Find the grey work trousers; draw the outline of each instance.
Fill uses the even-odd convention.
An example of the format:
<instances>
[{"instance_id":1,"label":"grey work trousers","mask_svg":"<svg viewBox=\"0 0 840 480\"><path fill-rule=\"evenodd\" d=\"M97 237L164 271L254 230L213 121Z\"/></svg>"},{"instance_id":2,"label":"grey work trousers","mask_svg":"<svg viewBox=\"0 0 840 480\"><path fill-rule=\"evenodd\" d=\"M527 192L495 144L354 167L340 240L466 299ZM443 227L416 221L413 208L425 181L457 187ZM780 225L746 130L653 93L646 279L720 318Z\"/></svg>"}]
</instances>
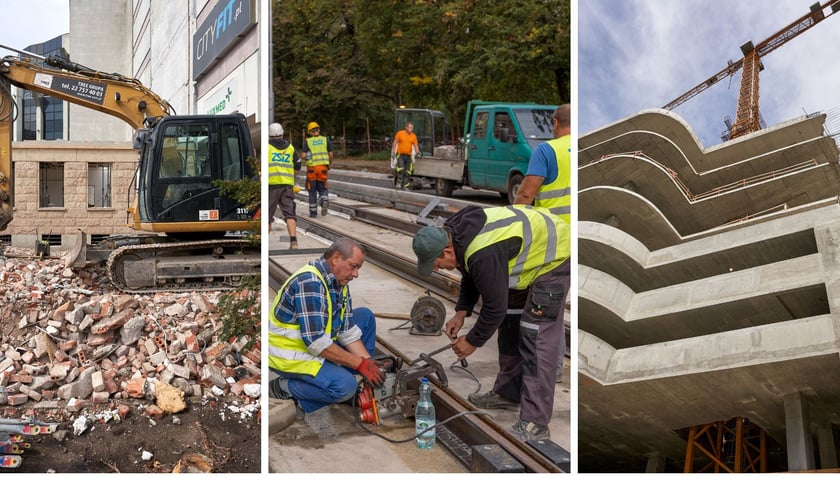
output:
<instances>
[{"instance_id":1,"label":"grey work trousers","mask_svg":"<svg viewBox=\"0 0 840 480\"><path fill-rule=\"evenodd\" d=\"M540 276L529 288L523 309L519 310L512 295L508 313L497 331L500 369L492 391L508 399L520 402L520 419L547 426L553 413L555 381L558 364L558 355L565 350L564 312L567 294L570 288L570 262L568 260L555 269Z\"/></svg>"}]
</instances>

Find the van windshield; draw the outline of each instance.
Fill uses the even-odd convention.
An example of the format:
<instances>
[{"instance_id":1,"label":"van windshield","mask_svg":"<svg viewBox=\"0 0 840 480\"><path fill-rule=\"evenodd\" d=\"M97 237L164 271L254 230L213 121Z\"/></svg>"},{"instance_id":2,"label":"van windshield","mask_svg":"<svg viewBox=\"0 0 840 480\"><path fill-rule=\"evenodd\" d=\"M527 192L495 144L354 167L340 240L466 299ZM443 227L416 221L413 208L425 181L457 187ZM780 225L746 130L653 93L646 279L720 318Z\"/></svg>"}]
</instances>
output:
<instances>
[{"instance_id":1,"label":"van windshield","mask_svg":"<svg viewBox=\"0 0 840 480\"><path fill-rule=\"evenodd\" d=\"M553 138L552 133L553 125L552 116L556 107L529 108L523 108L514 110L515 115L518 123L521 128L523 136L532 148L536 148L537 145Z\"/></svg>"}]
</instances>

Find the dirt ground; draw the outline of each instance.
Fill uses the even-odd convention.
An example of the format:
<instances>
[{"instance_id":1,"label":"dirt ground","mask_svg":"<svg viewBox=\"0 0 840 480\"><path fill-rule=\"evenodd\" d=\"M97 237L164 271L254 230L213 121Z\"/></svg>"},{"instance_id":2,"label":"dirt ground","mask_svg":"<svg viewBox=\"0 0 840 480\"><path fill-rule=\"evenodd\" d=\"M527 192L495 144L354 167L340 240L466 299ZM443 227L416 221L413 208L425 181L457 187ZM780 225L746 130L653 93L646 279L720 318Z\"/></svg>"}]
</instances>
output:
<instances>
[{"instance_id":1,"label":"dirt ground","mask_svg":"<svg viewBox=\"0 0 840 480\"><path fill-rule=\"evenodd\" d=\"M112 420L105 423L94 423L77 437L73 423L78 415L60 422L56 434L24 437L32 446L22 456L24 461L20 467L8 472L105 473L167 473L175 471L190 472L260 473L260 425L258 418L237 411L236 405L220 400L193 400L183 412L154 420L144 413L144 403L132 404L130 413L118 423Z\"/></svg>"}]
</instances>

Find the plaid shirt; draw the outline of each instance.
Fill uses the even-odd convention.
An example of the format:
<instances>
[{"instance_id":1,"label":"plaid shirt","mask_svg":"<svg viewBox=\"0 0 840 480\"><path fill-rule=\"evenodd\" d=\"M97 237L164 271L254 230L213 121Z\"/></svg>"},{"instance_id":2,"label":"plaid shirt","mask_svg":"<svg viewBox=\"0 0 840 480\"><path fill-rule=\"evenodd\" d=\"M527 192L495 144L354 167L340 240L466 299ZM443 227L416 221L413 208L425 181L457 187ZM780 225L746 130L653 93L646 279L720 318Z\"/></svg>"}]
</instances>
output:
<instances>
[{"instance_id":1,"label":"plaid shirt","mask_svg":"<svg viewBox=\"0 0 840 480\"><path fill-rule=\"evenodd\" d=\"M296 323L300 326L301 336L311 354L317 356L336 341L343 346L361 338L361 331L354 323L352 317L352 306L349 290L347 296L342 299L341 292L342 288L330 270L326 261L322 256L308 263L318 269L329 287L329 292L324 291L324 285L318 277L308 272L296 276L288 283L274 312L277 319L285 323ZM331 328L332 338L325 333L328 313L327 294L332 298L333 316ZM343 302L346 302L346 314L343 320L340 315Z\"/></svg>"}]
</instances>

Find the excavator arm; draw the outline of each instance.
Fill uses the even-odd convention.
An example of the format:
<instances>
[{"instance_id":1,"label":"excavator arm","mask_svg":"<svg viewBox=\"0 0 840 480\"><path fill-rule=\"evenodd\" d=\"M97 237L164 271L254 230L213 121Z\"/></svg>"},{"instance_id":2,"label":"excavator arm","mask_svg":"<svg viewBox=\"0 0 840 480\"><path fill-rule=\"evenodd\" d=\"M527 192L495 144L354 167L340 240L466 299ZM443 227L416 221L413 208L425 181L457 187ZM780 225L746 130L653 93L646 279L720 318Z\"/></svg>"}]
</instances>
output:
<instances>
[{"instance_id":1,"label":"excavator arm","mask_svg":"<svg viewBox=\"0 0 840 480\"><path fill-rule=\"evenodd\" d=\"M170 104L136 80L121 75L101 72L55 57L44 58L46 64L55 68L48 68L19 57L7 56L0 61L0 231L4 230L12 219L11 196L10 192L11 184L12 123L16 115L16 108L11 95L10 85L47 95L108 114L121 119L136 129L153 126L161 118L174 113Z\"/></svg>"},{"instance_id":2,"label":"excavator arm","mask_svg":"<svg viewBox=\"0 0 840 480\"><path fill-rule=\"evenodd\" d=\"M44 94L120 118L138 131L134 144L140 153L136 173L129 192L126 227L153 233L135 236L120 235L99 243L94 261L105 261L109 276L116 287L127 292L184 291L230 289L241 285L242 280L259 272L260 247L239 233L253 227L253 211L223 194L215 181L235 181L256 176L247 159L254 153L246 117L242 113L176 116L170 104L134 79L117 74L100 72L56 57L39 57L47 66L17 57L5 57L0 62L0 231L12 220L11 195L11 126L16 114L10 86ZM84 236L65 260L68 266L84 266L88 260Z\"/></svg>"}]
</instances>

